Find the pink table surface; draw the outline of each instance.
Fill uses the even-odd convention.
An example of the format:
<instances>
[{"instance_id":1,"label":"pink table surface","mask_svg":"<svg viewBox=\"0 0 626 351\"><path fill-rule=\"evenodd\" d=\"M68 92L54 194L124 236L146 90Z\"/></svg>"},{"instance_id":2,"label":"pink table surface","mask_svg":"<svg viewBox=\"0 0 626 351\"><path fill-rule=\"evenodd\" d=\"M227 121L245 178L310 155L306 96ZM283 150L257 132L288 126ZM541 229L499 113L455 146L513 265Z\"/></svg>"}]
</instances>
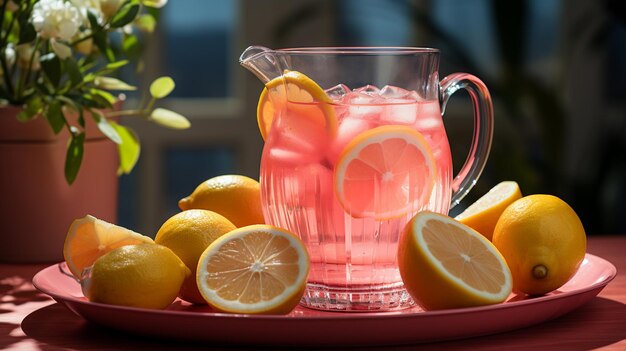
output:
<instances>
[{"instance_id":1,"label":"pink table surface","mask_svg":"<svg viewBox=\"0 0 626 351\"><path fill-rule=\"evenodd\" d=\"M50 264L19 265L0 263L0 350L167 350L171 349L192 350L249 350L249 346L241 348L150 339L109 330L90 324L32 287L31 280L33 275ZM589 236L588 252L606 259L616 266L618 273L616 278L596 297L588 304L562 317L527 328L500 334L446 342L381 348L368 348L368 350L430 350L434 349L513 350L626 350L626 253L626 235Z\"/></svg>"}]
</instances>

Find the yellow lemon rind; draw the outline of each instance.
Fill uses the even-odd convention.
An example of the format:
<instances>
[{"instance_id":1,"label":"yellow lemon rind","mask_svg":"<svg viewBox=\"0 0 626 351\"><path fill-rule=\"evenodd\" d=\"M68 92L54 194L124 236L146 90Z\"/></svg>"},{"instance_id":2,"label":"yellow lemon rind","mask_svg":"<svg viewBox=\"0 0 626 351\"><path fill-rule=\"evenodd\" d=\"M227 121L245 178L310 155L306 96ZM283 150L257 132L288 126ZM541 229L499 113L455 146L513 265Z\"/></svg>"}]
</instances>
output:
<instances>
[{"instance_id":1,"label":"yellow lemon rind","mask_svg":"<svg viewBox=\"0 0 626 351\"><path fill-rule=\"evenodd\" d=\"M95 262L99 257L116 248L127 245L147 243L148 244L154 244L154 241L149 237L131 230L97 218L91 215L86 215L85 217L76 219L71 223L64 242L63 251L64 258L71 273L77 278L81 279L82 270ZM107 242L106 246L92 248L98 250L90 264L88 263L82 267L78 267L72 256L71 247L74 241L79 239L76 238L77 232L80 227L89 225L93 228L95 236L99 239L106 239L106 236L110 231L122 232L129 234L116 242Z\"/></svg>"},{"instance_id":2,"label":"yellow lemon rind","mask_svg":"<svg viewBox=\"0 0 626 351\"><path fill-rule=\"evenodd\" d=\"M398 255L400 271L405 286L417 302L425 309L432 310L469 307L501 303L510 295L512 288L512 280L511 273L504 258L493 245L481 234L451 218L435 213L424 211L415 216L408 224L402 237ZM467 284L446 269L432 253L427 249L427 245L421 233L421 229L427 221L433 218L458 227L483 243L493 255L497 257L505 277L505 282L499 293L491 293L477 289ZM423 288L428 285L428 289Z\"/></svg>"}]
</instances>

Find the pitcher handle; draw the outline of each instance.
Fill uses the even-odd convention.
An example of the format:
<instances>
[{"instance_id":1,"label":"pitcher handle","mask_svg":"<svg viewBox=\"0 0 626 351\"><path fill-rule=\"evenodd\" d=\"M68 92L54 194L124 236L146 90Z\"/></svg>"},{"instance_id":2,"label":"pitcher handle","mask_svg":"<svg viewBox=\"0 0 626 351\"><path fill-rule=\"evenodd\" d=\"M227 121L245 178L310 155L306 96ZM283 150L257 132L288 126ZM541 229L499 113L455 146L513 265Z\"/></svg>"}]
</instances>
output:
<instances>
[{"instance_id":1,"label":"pitcher handle","mask_svg":"<svg viewBox=\"0 0 626 351\"><path fill-rule=\"evenodd\" d=\"M454 73L445 77L440 83L440 103L442 116L444 114L447 103L452 94L460 89L464 89L469 93L472 103L474 115L474 130L470 150L464 164L452 182L452 188L453 192L451 200L451 209L458 204L475 184L483 170L489 155L492 141L494 126L494 114L491 96L485 84L478 78L472 75L465 73Z\"/></svg>"}]
</instances>

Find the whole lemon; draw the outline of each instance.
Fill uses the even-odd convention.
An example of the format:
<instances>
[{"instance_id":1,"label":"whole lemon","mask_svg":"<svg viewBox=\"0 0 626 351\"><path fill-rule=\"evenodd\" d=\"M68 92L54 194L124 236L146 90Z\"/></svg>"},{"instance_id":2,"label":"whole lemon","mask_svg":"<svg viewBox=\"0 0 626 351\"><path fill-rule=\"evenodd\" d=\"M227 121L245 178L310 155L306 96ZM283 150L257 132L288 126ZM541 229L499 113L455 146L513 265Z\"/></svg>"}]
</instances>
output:
<instances>
[{"instance_id":1,"label":"whole lemon","mask_svg":"<svg viewBox=\"0 0 626 351\"><path fill-rule=\"evenodd\" d=\"M190 271L172 251L164 246L152 244L140 244L124 246L113 250L97 259L91 269L90 273L81 282L84 295L93 302L144 308L163 309L172 303L175 299L185 278L190 276Z\"/></svg>"},{"instance_id":2,"label":"whole lemon","mask_svg":"<svg viewBox=\"0 0 626 351\"><path fill-rule=\"evenodd\" d=\"M557 197L550 195L529 195L514 202L504 210L496 225L492 241L505 258L512 274L513 280L513 291L533 295L541 295L557 289L563 285L574 275L585 256L586 248L586 236L582 223L573 209L566 203Z\"/></svg>"},{"instance_id":3,"label":"whole lemon","mask_svg":"<svg viewBox=\"0 0 626 351\"><path fill-rule=\"evenodd\" d=\"M264 224L264 220L261 205L259 182L243 175L222 175L207 180L196 187L192 194L184 198L179 201L179 206L182 210L197 209L203 209L213 211L218 213L229 219L236 227L240 227L255 224Z\"/></svg>"},{"instance_id":4,"label":"whole lemon","mask_svg":"<svg viewBox=\"0 0 626 351\"><path fill-rule=\"evenodd\" d=\"M207 247L214 241L221 236L235 229L235 225L223 216L217 213L211 211L198 209L193 209L178 213L167 220L160 228L155 237L155 243L168 247L178 256L191 271L192 273L184 282L179 294L180 298L186 301L199 304L206 304L206 302L198 290L195 276L199 258Z\"/></svg>"}]
</instances>

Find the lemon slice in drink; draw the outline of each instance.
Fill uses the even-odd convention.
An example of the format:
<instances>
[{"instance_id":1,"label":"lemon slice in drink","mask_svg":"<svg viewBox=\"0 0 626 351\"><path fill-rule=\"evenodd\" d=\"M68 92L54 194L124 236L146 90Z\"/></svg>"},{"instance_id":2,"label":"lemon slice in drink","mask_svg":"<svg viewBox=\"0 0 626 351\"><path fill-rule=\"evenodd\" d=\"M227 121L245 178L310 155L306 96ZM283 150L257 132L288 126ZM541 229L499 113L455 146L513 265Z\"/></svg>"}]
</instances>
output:
<instances>
[{"instance_id":1,"label":"lemon slice in drink","mask_svg":"<svg viewBox=\"0 0 626 351\"><path fill-rule=\"evenodd\" d=\"M338 200L350 215L357 218L370 217L377 219L387 219L405 215L408 211L419 209L420 205L428 202L435 181L436 165L430 147L420 132L406 126L389 125L375 128L364 132L355 137L344 149L340 155L335 169L334 178L335 189Z\"/></svg>"},{"instance_id":2,"label":"lemon slice in drink","mask_svg":"<svg viewBox=\"0 0 626 351\"><path fill-rule=\"evenodd\" d=\"M295 71L285 71L283 76L275 78L267 83L260 96L257 108L257 120L260 132L264 140L267 138L276 114L286 109L287 99L291 102L289 116L282 118L290 120L287 129L294 129L306 136L307 128L322 129L330 136L334 136L337 128L337 122L333 109L328 105L331 101L321 87L314 81L302 73Z\"/></svg>"},{"instance_id":3,"label":"lemon slice in drink","mask_svg":"<svg viewBox=\"0 0 626 351\"><path fill-rule=\"evenodd\" d=\"M68 267L74 276L80 279L82 273L85 268L92 265L100 257L116 248L128 245L147 243L155 243L152 239L148 237L130 230L104 221L90 215L88 215L83 218L77 219L73 221L67 233L64 245L63 254Z\"/></svg>"},{"instance_id":4,"label":"lemon slice in drink","mask_svg":"<svg viewBox=\"0 0 626 351\"><path fill-rule=\"evenodd\" d=\"M504 258L492 243L479 233L451 218L440 214L429 212L420 212L408 223L400 240L398 250L398 265L406 289L416 301L426 310L430 310L476 306L503 302L512 291L512 276Z\"/></svg>"},{"instance_id":5,"label":"lemon slice in drink","mask_svg":"<svg viewBox=\"0 0 626 351\"><path fill-rule=\"evenodd\" d=\"M454 218L484 235L487 239L492 240L494 230L497 222L500 216L507 207L522 196L518 184L513 181L505 181L496 185L459 215Z\"/></svg>"},{"instance_id":6,"label":"lemon slice in drink","mask_svg":"<svg viewBox=\"0 0 626 351\"><path fill-rule=\"evenodd\" d=\"M290 312L299 302L303 294L310 265L308 254L303 243L293 234L282 229L267 225L251 225L234 230L220 237L205 250L198 263L196 276L198 289L211 307L224 312L255 314L285 314Z\"/></svg>"}]
</instances>

